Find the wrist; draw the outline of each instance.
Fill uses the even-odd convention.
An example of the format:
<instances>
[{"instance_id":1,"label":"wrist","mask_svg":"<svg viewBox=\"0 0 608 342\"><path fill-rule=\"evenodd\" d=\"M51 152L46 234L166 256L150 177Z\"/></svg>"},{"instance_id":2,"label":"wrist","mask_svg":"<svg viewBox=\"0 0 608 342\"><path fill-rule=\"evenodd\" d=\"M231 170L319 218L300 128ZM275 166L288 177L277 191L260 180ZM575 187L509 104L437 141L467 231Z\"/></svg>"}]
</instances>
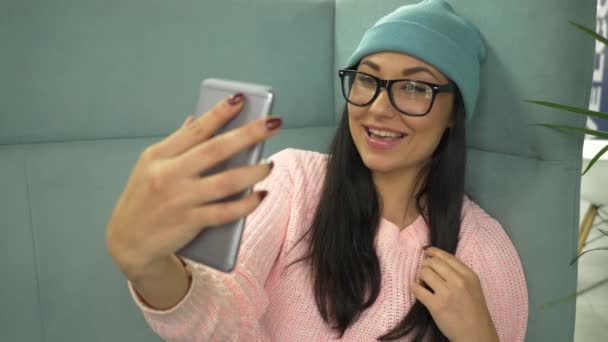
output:
<instances>
[{"instance_id":1,"label":"wrist","mask_svg":"<svg viewBox=\"0 0 608 342\"><path fill-rule=\"evenodd\" d=\"M170 255L168 256L146 262L133 259L121 263L119 267L121 270L130 281L135 282L157 279L162 277L172 270L179 268L185 268L184 264L174 255Z\"/></svg>"},{"instance_id":2,"label":"wrist","mask_svg":"<svg viewBox=\"0 0 608 342\"><path fill-rule=\"evenodd\" d=\"M474 336L468 336L456 339L451 340L451 342L500 342L497 332L493 324L490 321L489 325L485 326L482 329L478 330Z\"/></svg>"},{"instance_id":3,"label":"wrist","mask_svg":"<svg viewBox=\"0 0 608 342\"><path fill-rule=\"evenodd\" d=\"M467 338L450 340L450 342L500 342L496 334L483 334L475 337L469 337Z\"/></svg>"},{"instance_id":4,"label":"wrist","mask_svg":"<svg viewBox=\"0 0 608 342\"><path fill-rule=\"evenodd\" d=\"M487 328L485 331L485 335L483 337L483 341L496 342L500 342L499 339L496 328L495 327L491 318L492 317L488 317Z\"/></svg>"},{"instance_id":5,"label":"wrist","mask_svg":"<svg viewBox=\"0 0 608 342\"><path fill-rule=\"evenodd\" d=\"M181 302L188 292L192 285L192 275L186 263L180 258L174 255L172 255L156 262L148 266L144 271L140 271L134 279L130 279L135 293L143 304L150 308L158 310L166 310Z\"/></svg>"}]
</instances>

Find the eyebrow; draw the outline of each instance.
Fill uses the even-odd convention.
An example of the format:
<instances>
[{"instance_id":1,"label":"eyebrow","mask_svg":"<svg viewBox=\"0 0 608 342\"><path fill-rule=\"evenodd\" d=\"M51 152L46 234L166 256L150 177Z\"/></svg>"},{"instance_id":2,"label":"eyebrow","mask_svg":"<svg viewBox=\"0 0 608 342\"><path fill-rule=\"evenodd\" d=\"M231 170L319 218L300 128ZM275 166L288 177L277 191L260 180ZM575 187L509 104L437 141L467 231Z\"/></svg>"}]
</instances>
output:
<instances>
[{"instance_id":1,"label":"eyebrow","mask_svg":"<svg viewBox=\"0 0 608 342\"><path fill-rule=\"evenodd\" d=\"M423 66L416 66L418 67L408 68L404 69L402 73L403 76L407 76L413 74L421 72L425 72L431 75L435 80L439 82L439 80L433 72L429 69ZM360 65L366 65L375 70L375 71L379 71L381 67L377 64L368 60L367 60L360 62Z\"/></svg>"}]
</instances>

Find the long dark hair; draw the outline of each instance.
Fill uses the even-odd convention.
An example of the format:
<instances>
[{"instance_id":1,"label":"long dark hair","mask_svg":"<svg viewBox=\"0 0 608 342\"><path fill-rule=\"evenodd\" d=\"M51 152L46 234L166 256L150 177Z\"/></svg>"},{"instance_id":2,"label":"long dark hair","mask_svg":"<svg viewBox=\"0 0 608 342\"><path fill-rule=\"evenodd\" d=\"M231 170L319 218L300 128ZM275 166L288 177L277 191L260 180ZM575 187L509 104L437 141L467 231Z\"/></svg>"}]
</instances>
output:
<instances>
[{"instance_id":1,"label":"long dark hair","mask_svg":"<svg viewBox=\"0 0 608 342\"><path fill-rule=\"evenodd\" d=\"M312 225L300 240L310 234L307 252L303 257L293 262L308 261L313 279L316 304L323 320L339 333L341 339L346 329L358 319L363 311L370 307L377 299L381 286L381 274L379 261L374 244L380 221L382 207L370 171L363 162L350 134L347 107L345 107L337 132L331 145L322 192ZM465 165L466 161L464 107L460 92L456 89L454 96L452 127L446 129L435 151L419 177L422 181L416 194L416 205L430 229L430 244L451 253L455 253L461 224L461 211L464 193ZM391 341L411 334L416 342L429 338L433 341L448 341L438 328L426 307L416 300L413 306L397 326L377 339L381 341Z\"/></svg>"}]
</instances>

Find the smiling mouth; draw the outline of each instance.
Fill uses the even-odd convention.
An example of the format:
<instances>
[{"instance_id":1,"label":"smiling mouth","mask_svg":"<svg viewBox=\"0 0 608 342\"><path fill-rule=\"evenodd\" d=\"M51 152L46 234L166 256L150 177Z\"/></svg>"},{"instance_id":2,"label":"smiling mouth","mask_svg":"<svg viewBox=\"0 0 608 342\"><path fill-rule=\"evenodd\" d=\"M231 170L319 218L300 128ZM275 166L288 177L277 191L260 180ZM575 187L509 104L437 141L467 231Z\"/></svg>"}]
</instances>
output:
<instances>
[{"instance_id":1,"label":"smiling mouth","mask_svg":"<svg viewBox=\"0 0 608 342\"><path fill-rule=\"evenodd\" d=\"M390 131L379 130L367 127L368 126L363 126L364 129L369 137L374 139L386 141L392 141L402 139L407 136L407 134L394 132Z\"/></svg>"}]
</instances>

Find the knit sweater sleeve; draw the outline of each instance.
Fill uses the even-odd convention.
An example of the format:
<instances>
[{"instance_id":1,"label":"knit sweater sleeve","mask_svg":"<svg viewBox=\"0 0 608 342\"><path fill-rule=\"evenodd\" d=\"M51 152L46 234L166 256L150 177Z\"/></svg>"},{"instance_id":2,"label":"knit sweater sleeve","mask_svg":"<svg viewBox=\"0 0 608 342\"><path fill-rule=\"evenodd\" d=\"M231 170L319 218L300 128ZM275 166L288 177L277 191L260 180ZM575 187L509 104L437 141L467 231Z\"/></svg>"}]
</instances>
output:
<instances>
[{"instance_id":1,"label":"knit sweater sleeve","mask_svg":"<svg viewBox=\"0 0 608 342\"><path fill-rule=\"evenodd\" d=\"M233 272L229 273L220 272L198 263L185 259L188 268L192 275L191 286L182 300L169 310L155 310L143 302L129 282L129 289L135 302L141 310L149 326L163 339L169 341L249 341L258 327L260 318L265 312L269 302L265 287L268 276L282 249L290 216L292 192L292 183L288 169L292 161L289 150L284 150L270 157L274 162L274 167L269 176L254 186L254 190L267 190L268 194L257 209L247 216L236 266Z\"/></svg>"},{"instance_id":2,"label":"knit sweater sleeve","mask_svg":"<svg viewBox=\"0 0 608 342\"><path fill-rule=\"evenodd\" d=\"M461 259L470 266L473 271L477 274L480 280L485 299L500 340L506 342L521 342L525 340L528 316L528 296L524 272L517 251L506 233L498 222L477 207L476 214L476 223L474 229L470 229L470 233L458 254Z\"/></svg>"}]
</instances>

